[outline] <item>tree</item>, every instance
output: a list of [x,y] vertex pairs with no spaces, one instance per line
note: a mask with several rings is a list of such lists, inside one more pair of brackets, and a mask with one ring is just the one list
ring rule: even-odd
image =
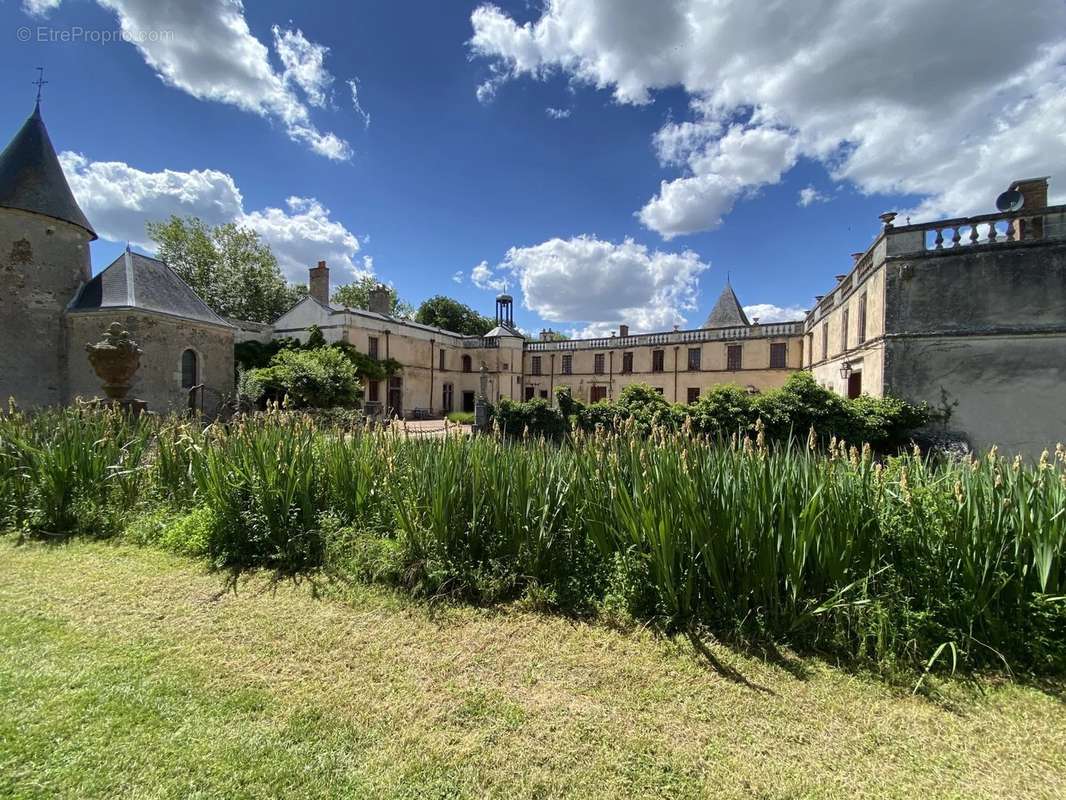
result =
[[[330,298],[333,303],[348,308],[370,310],[370,293],[376,287],[382,284],[373,276],[367,275],[362,277],[351,283],[337,287]],[[394,317],[410,318],[414,307],[399,298],[395,287],[384,285],[389,293],[390,308],[389,313]]]
[[214,226],[209,225],[199,218],[171,216],[167,222],[149,222],[146,227],[148,234],[157,245],[157,255],[191,286],[210,308],[222,316],[263,323],[271,322],[287,310],[300,297],[297,288],[289,285],[280,271],[276,257],[255,231],[230,223]]
[[437,327],[463,335],[482,336],[492,329],[496,324],[494,320],[479,313],[470,307],[454,299],[441,295],[437,295],[426,300],[420,305],[415,316],[416,322]]

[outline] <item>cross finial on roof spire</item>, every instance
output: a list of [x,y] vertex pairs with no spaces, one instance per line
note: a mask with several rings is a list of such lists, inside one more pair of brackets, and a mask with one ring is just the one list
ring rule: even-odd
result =
[[44,67],[36,67],[39,74],[37,80],[31,83],[37,86],[36,103],[39,105],[41,98],[42,86],[50,82],[43,80],[43,75]]

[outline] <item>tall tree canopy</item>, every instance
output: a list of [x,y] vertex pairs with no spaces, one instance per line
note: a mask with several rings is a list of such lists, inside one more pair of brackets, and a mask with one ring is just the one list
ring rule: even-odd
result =
[[165,222],[147,223],[148,236],[157,244],[157,255],[179,274],[215,312],[223,316],[263,323],[271,322],[287,310],[299,297],[300,289],[287,283],[269,246],[262,242],[255,231],[230,223],[212,226],[197,218],[172,216]]
[[[370,291],[381,283],[373,276],[368,275],[362,277],[351,283],[337,287],[332,294],[331,301],[336,304],[349,308],[355,308],[369,310],[370,306]],[[389,292],[390,304],[390,314],[397,317],[410,318],[413,312],[412,306],[399,298],[395,288],[385,285]]]
[[424,301],[419,307],[414,320],[419,323],[438,327],[461,334],[478,336],[483,335],[495,327],[495,321],[491,318],[482,315],[470,307],[454,299],[441,295],[436,295]]

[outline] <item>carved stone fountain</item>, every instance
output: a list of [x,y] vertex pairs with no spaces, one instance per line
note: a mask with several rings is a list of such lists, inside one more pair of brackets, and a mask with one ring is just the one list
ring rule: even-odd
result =
[[127,397],[131,387],[132,380],[140,365],[141,349],[119,322],[113,322],[98,343],[86,345],[89,361],[97,375],[102,380],[102,387],[107,397],[101,404],[119,406],[136,414],[145,410],[147,404],[143,401]]

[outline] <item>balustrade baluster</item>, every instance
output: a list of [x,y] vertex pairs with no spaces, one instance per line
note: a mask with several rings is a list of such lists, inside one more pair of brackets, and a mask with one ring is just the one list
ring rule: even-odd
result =
[[938,250],[943,249],[943,242],[944,240],[942,228],[935,228],[936,234],[934,244],[934,249]]
[[998,236],[995,221],[988,223],[989,228],[988,237],[988,241],[992,243],[996,242]]
[[977,224],[970,224],[970,230],[969,239],[971,244],[978,242],[979,236],[978,228]]
[[961,241],[961,226],[954,226],[952,240],[951,238],[953,248],[959,246]]
[[1007,241],[1017,241],[1016,231],[1017,231],[1015,218],[1008,219],[1006,234]]

